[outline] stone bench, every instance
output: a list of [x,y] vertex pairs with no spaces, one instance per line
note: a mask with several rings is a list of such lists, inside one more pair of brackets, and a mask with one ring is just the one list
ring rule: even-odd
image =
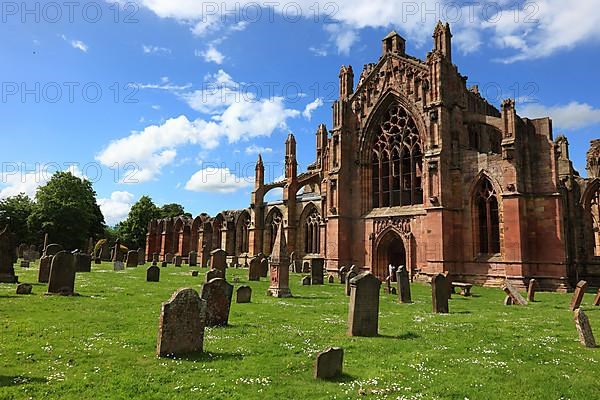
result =
[[458,288],[460,289],[460,295],[463,296],[468,297],[466,296],[471,296],[471,289],[473,285],[468,283],[458,282],[452,282],[452,292],[455,293],[455,289]]

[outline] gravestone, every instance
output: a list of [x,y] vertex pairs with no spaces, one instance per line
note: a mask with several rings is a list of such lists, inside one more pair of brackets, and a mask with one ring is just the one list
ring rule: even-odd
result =
[[324,285],[324,258],[312,258],[311,261],[311,280],[313,285]]
[[205,325],[206,311],[207,306],[206,301],[202,300],[196,291],[190,288],[180,289],[173,294],[168,302],[162,304],[159,322],[159,327],[157,345],[157,355],[161,357],[182,355],[192,353],[198,353],[203,351],[203,346]]
[[18,295],[28,295],[32,293],[32,288],[34,287],[30,284],[26,283],[22,283],[17,286],[16,293]]
[[431,284],[432,290],[432,309],[433,313],[449,313],[449,308],[448,304],[449,296],[448,284],[446,276],[442,274],[439,274],[432,278]]
[[13,243],[14,239],[13,235],[8,230],[6,226],[0,234],[0,283],[18,283],[18,276],[15,275],[14,264],[17,260],[17,256],[15,247]]
[[193,251],[189,253],[188,263],[190,267],[196,267],[198,263],[198,256],[197,252]]
[[412,303],[411,294],[410,281],[408,272],[405,266],[403,266],[398,269],[396,273],[397,277],[397,281],[399,300],[400,303]]
[[504,305],[508,306],[513,305],[513,300],[511,296],[506,296],[504,301]]
[[348,271],[347,267],[343,266],[339,268],[338,274],[339,280],[341,284],[345,284]]
[[125,257],[125,255],[120,243],[120,239],[117,239],[114,246],[112,250],[112,261],[115,262],[123,262]]
[[269,263],[270,280],[270,284],[267,295],[279,298],[284,298],[293,297],[289,287],[289,260],[287,250],[286,238],[284,233],[282,224],[280,224],[274,244]]
[[145,251],[140,248],[137,252],[138,252],[138,265],[145,265],[146,261],[146,256]]
[[173,263],[173,257],[174,257],[172,253],[166,253],[164,257],[164,261],[168,263],[169,264]]
[[252,290],[249,286],[241,286],[237,289],[236,294],[236,303],[249,303],[251,302],[251,298]]
[[350,281],[351,290],[348,321],[348,335],[353,336],[377,336],[378,332],[379,296],[381,282],[372,274],[368,272],[357,276]]
[[20,258],[24,258],[24,252],[29,249],[27,248],[30,247],[26,244],[20,244],[17,249],[17,257]]
[[20,266],[22,268],[26,268],[24,269],[30,268],[30,261],[27,261],[23,259],[22,261],[21,259]]
[[318,354],[317,357],[314,372],[314,379],[332,379],[341,377],[343,368],[343,348],[328,348],[328,349]]
[[502,287],[503,291],[510,297],[511,297],[512,303],[514,305],[526,305],[528,304],[527,300],[524,299],[514,286],[511,285],[509,281],[505,281]]
[[75,252],[74,257],[76,268],[76,272],[84,273],[91,272],[91,257],[89,254],[85,253],[76,253]]
[[535,300],[535,294],[537,287],[537,283],[535,279],[530,279],[528,286],[528,299],[526,299],[530,302],[534,302]]
[[586,290],[588,286],[587,282],[583,280],[580,280],[577,285],[570,304],[570,310],[573,311],[578,308],[579,308],[584,296]]
[[41,283],[48,283],[48,281],[50,273],[50,268],[53,256],[43,256],[40,260],[39,266],[38,277],[38,282]]
[[267,258],[263,258],[260,263],[259,266],[259,276],[264,278],[268,277],[269,269],[269,263]]
[[63,248],[61,245],[57,244],[50,244],[46,247],[45,254],[45,255],[49,256],[53,256],[55,255],[59,252],[63,250]]
[[218,270],[214,269],[210,269],[206,274],[206,282],[209,282],[214,279],[218,278],[225,279],[225,277],[223,271]]
[[101,258],[98,257],[94,259],[94,263],[97,265],[103,264],[102,263],[102,262]]
[[202,288],[201,298],[207,302],[206,315],[206,327],[221,326],[226,326],[228,323],[230,309],[233,292],[233,286],[221,278],[215,278],[204,284]]
[[159,254],[155,252],[155,253],[152,254],[152,262],[154,262],[158,263],[159,261]]
[[599,288],[597,293],[594,299],[593,304],[595,306],[599,306],[600,304],[600,288]]
[[198,277],[199,275],[199,271],[195,270],[193,271],[191,271],[192,278],[193,277]]
[[118,272],[119,271],[123,271],[125,268],[125,264],[121,261],[116,261],[114,262],[113,263],[113,270]]
[[48,294],[75,295],[74,288],[76,272],[75,257],[71,254],[64,251],[61,251],[54,256],[52,260],[48,285]]
[[126,268],[136,268],[138,265],[138,261],[139,254],[138,252],[134,250],[130,250],[127,254],[126,264]]
[[182,265],[182,257],[180,255],[176,255],[174,258],[174,266],[177,267],[181,267]]
[[311,284],[311,278],[310,276],[306,276],[302,278],[301,282],[303,286],[310,286]]
[[304,261],[302,264],[302,273],[310,273],[310,263],[308,261]]
[[149,282],[159,282],[160,280],[160,268],[155,265],[151,265],[147,270],[146,277],[146,281]]
[[350,283],[351,280],[355,278],[358,274],[354,268],[353,270],[354,266],[353,266],[350,271],[347,275],[346,279],[346,283],[345,290],[347,296],[350,296],[351,292]]
[[216,249],[216,250],[211,251],[211,262],[211,269],[216,269],[225,272],[225,271],[227,267],[227,254],[224,250],[220,249]]
[[577,308],[574,312],[574,318],[576,326],[579,336],[580,343],[586,347],[591,348],[595,348],[596,344],[588,317],[581,308]]
[[335,279],[333,275],[329,275],[328,278],[328,283],[332,284],[335,283]]
[[261,261],[259,257],[255,257],[250,260],[249,267],[248,277],[249,281],[260,281],[260,275]]
[[161,266],[162,268],[166,268],[168,265],[169,264],[165,261],[163,261],[162,263],[161,261]]

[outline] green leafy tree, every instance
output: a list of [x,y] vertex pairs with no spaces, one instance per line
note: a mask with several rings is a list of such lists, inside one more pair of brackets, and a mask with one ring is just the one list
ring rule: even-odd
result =
[[120,223],[117,228],[118,236],[122,241],[125,244],[131,249],[145,248],[147,229],[149,222],[160,217],[160,211],[153,202],[149,196],[142,196],[132,207],[126,220]]
[[179,204],[171,203],[173,204],[167,204],[163,205],[160,209],[160,213],[159,218],[171,218],[181,216],[193,217],[190,213],[186,213],[183,206]]
[[16,196],[6,198],[0,201],[0,230],[8,225],[9,229],[15,236],[17,244],[23,243],[34,244],[38,244],[43,239],[34,237],[28,228],[27,221],[32,212],[34,204],[31,198],[23,193]]
[[32,212],[28,219],[28,225],[31,231],[41,237],[47,232],[51,242],[58,243],[69,249],[81,248],[87,245],[88,237],[98,237],[104,233],[105,229],[104,218],[96,200],[96,195],[91,183],[87,180],[78,178],[69,172],[56,172],[47,184],[38,188]]

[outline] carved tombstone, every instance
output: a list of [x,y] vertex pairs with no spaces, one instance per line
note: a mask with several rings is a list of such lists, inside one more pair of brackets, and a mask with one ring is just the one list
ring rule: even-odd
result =
[[159,282],[160,280],[160,268],[155,265],[151,265],[147,270],[146,277],[146,281],[149,282]]
[[252,290],[249,286],[241,286],[237,289],[236,294],[236,303],[240,304],[245,303],[249,303],[251,302],[251,298]]
[[210,327],[217,326],[227,326],[233,292],[233,286],[221,278],[215,278],[203,285],[202,288],[201,298],[207,302],[206,317],[206,326]]
[[537,283],[535,279],[530,279],[528,286],[528,301],[530,302],[534,302],[535,300],[535,293],[537,289]]
[[173,294],[168,302],[163,303],[161,309],[157,345],[157,355],[161,357],[182,355],[185,354],[202,352],[203,348],[205,324],[206,312],[207,305],[205,300],[201,299],[197,292],[189,287],[185,289],[180,289]]
[[578,308],[579,308],[583,299],[586,290],[588,286],[587,282],[583,280],[580,280],[577,285],[570,304],[570,310],[573,311]]
[[283,226],[280,224],[274,244],[269,264],[270,274],[270,285],[267,294],[274,297],[282,298],[293,297],[289,287],[289,259],[287,253],[286,237],[283,231]]
[[61,251],[54,256],[52,260],[48,285],[48,293],[52,294],[71,295],[75,294],[74,288],[76,272],[75,257],[71,254],[64,251]]
[[0,283],[18,283],[18,276],[15,275],[14,264],[17,260],[17,256],[15,247],[13,243],[13,235],[8,230],[7,226],[0,234]]
[[341,377],[343,369],[343,348],[329,348],[326,350],[318,354],[317,357],[314,372],[314,379],[332,379]]
[[403,266],[398,269],[396,273],[397,277],[398,294],[398,298],[400,303],[412,303],[411,294],[410,281],[408,272],[405,266]]
[[449,313],[448,299],[449,301],[449,293],[448,284],[446,276],[442,274],[438,274],[432,278],[431,284],[432,288],[432,309],[433,313]]
[[269,262],[267,258],[262,258],[260,262],[259,269],[259,275],[264,278],[268,277],[269,271]]
[[198,256],[197,252],[193,251],[189,253],[188,263],[190,267],[196,267],[198,263]]
[[348,320],[348,335],[353,336],[377,336],[378,332],[379,296],[381,283],[378,278],[368,272],[351,279],[350,284],[351,290]]
[[574,318],[576,326],[579,336],[580,343],[586,347],[591,348],[595,348],[596,344],[588,317],[581,308],[577,308],[574,312]]
[[76,267],[76,272],[91,272],[92,257],[89,254],[85,253],[75,253],[74,255]]
[[139,256],[138,252],[134,250],[130,250],[127,254],[126,263],[126,268],[136,268],[138,265],[138,256]]
[[226,270],[227,266],[227,254],[224,250],[220,249],[216,249],[211,252],[211,256],[210,263],[211,269],[216,269],[224,272]]
[[260,267],[261,269],[260,261],[259,257],[255,257],[250,260],[249,267],[248,277],[249,281],[260,281]]
[[514,286],[511,285],[509,281],[505,281],[502,287],[503,291],[511,298],[512,304],[517,305],[526,305],[528,304],[527,300],[524,299]]
[[313,285],[324,285],[324,258],[312,258],[311,261],[311,279]]

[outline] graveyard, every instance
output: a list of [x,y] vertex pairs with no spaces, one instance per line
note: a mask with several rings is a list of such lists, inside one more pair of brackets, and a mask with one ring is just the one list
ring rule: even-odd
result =
[[[160,268],[160,282],[146,282],[146,265],[114,272],[113,263],[93,264],[91,272],[76,274],[75,296],[46,296],[47,284],[37,283],[38,263],[32,263],[31,268],[14,267],[21,282],[33,282],[32,295],[15,295],[15,284],[0,283],[1,344],[0,349],[0,399],[164,398],[269,399],[274,398],[357,399],[425,399],[588,398],[597,391],[600,352],[581,346],[569,306],[573,294],[538,292],[527,306],[504,306],[505,293],[499,288],[472,287],[472,296],[451,295],[448,314],[432,314],[432,288],[426,283],[411,283],[412,303],[400,304],[397,295],[385,293],[383,284],[379,293],[378,334],[372,337],[348,336],[349,298],[337,277],[330,284],[302,286],[302,274],[290,273],[290,299],[267,296],[270,280],[249,281],[247,269],[227,268],[226,279],[235,289],[248,285],[252,291],[250,303],[239,304],[233,299],[227,326],[205,327],[203,351],[172,357],[156,357],[158,325],[161,307],[179,288],[192,288],[200,294],[208,269],[188,266]],[[343,374],[333,379],[314,379],[315,355],[331,346],[343,348]],[[596,331],[600,326],[600,307],[593,307],[594,293],[586,293],[581,304]]]

